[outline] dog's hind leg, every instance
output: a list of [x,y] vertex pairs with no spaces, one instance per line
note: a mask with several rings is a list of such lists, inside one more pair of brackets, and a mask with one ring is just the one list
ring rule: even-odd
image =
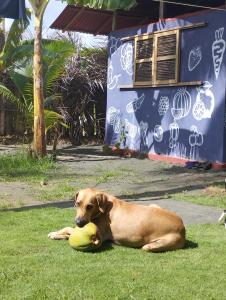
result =
[[185,243],[185,239],[179,234],[173,233],[175,234],[168,234],[150,242],[150,243],[143,246],[142,249],[148,252],[148,251],[153,252],[161,252],[174,250],[178,249],[183,248]]
[[50,232],[48,235],[49,238],[51,239],[60,240],[64,239],[68,239],[71,234],[72,234],[73,230],[73,228],[69,227],[65,227],[67,228],[64,228],[58,231],[54,232]]

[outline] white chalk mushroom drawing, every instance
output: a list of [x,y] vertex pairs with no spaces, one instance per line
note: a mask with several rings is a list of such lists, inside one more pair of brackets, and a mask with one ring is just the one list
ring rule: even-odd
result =
[[163,137],[163,133],[164,133],[163,129],[160,125],[156,125],[154,128],[153,136],[155,140],[155,141],[160,142],[162,141]]
[[200,47],[196,47],[192,49],[189,54],[188,65],[189,72],[190,71],[192,71],[198,66],[202,59],[202,52]]
[[132,113],[138,111],[136,110],[140,109],[141,106],[145,98],[145,96],[143,93],[140,97],[130,102],[126,105],[126,110],[128,113]]
[[107,112],[107,122],[114,127],[113,128],[113,129],[115,133],[120,133],[121,127],[120,110],[115,108],[116,107],[111,106],[111,108],[110,106]]
[[198,131],[197,126],[193,125],[190,129],[191,133],[189,136],[189,144],[191,148],[190,151],[190,159],[197,159],[197,148],[203,145],[204,139],[203,140],[203,135],[202,133]]
[[199,121],[206,118],[211,118],[212,114],[214,110],[215,102],[214,94],[213,93],[210,89],[212,86],[208,81],[205,81],[202,87],[197,88],[198,93],[196,98],[196,102],[195,102],[192,110],[193,116],[195,119]]
[[134,125],[131,123],[126,119],[125,120],[125,134],[132,139],[134,139],[138,131],[138,129],[136,125]]
[[108,43],[109,45],[109,50],[111,57],[115,52],[116,54],[117,49],[120,47],[122,42],[121,42],[120,38],[118,38],[111,36]]
[[178,89],[173,99],[173,106],[171,109],[172,116],[177,120],[185,117],[188,115],[191,107],[191,97],[186,88],[180,88],[182,89]]
[[114,70],[113,67],[112,63],[111,63],[108,68],[108,77],[107,75],[108,80],[107,85],[108,89],[112,90],[113,89],[117,86],[119,78],[121,75],[122,74],[113,75]]
[[160,98],[158,110],[160,116],[164,115],[167,111],[169,108],[169,98],[166,96],[161,96]]
[[217,80],[220,72],[221,66],[222,63],[225,50],[226,44],[225,40],[223,39],[224,27],[222,27],[215,31],[215,40],[212,45],[212,52],[213,62],[215,74]]
[[170,134],[169,143],[169,147],[172,149],[176,147],[179,136],[179,128],[178,124],[174,121],[174,122],[170,124],[169,128]]
[[133,47],[131,43],[126,43],[122,45],[121,50],[121,55],[120,60],[122,69],[128,73],[130,75],[134,74],[133,73]]
[[148,127],[148,123],[146,122],[141,121],[139,125],[140,133],[141,138],[144,145],[147,145],[147,135]]

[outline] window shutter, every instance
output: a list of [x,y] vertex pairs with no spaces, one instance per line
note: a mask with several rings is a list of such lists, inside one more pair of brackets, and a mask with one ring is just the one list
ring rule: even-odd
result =
[[134,79],[134,83],[135,85],[139,85],[152,84],[152,75],[153,69],[152,71],[153,51],[153,36],[147,35],[145,36],[137,37],[135,40],[135,48],[136,58],[135,62]]
[[178,73],[179,69],[178,67],[179,59],[179,30],[176,30],[160,34],[156,34],[156,41],[155,64],[155,80],[156,84],[177,83],[179,75]]

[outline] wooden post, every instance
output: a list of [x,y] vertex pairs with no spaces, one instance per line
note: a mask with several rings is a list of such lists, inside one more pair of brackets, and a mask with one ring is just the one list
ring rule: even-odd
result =
[[[1,95],[0,100],[0,135],[5,135],[5,107],[4,102],[5,102],[3,97]],[[4,47],[5,41],[5,22],[4,18],[3,18],[0,24],[0,53],[1,53]]]
[[115,31],[117,23],[116,25],[116,23],[117,11],[115,10],[113,11],[112,24],[112,31]]
[[163,0],[160,0],[159,5],[159,19],[163,19],[164,17],[164,4]]

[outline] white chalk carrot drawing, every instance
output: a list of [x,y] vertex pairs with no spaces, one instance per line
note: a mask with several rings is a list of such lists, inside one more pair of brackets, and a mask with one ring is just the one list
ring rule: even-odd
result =
[[108,77],[107,85],[108,89],[112,90],[113,89],[117,86],[119,78],[121,75],[122,74],[117,74],[113,75],[114,71],[112,63],[111,62],[108,68],[108,74],[107,79]]
[[122,69],[128,73],[130,75],[134,74],[133,73],[133,47],[131,43],[126,43],[122,45],[121,50],[121,55],[120,60]]
[[163,129],[160,125],[156,125],[154,128],[153,136],[156,142],[161,142],[163,138],[163,133],[164,133]]
[[145,96],[143,93],[140,97],[130,102],[126,105],[126,110],[128,113],[132,113],[138,111],[136,110],[140,109],[141,106],[145,98]]
[[191,97],[189,93],[186,89],[187,88],[180,88],[176,93],[174,96],[173,101],[173,106],[171,109],[172,116],[177,120],[185,117],[189,114],[191,106]]
[[191,148],[190,151],[190,159],[197,159],[197,154],[198,147],[202,146],[204,141],[203,135],[202,133],[198,131],[197,126],[193,125],[192,125],[190,129],[191,134],[189,136],[189,143]]
[[215,40],[212,45],[212,52],[213,62],[215,74],[217,80],[220,72],[221,66],[222,63],[225,50],[226,44],[225,40],[223,39],[224,27],[222,27],[215,31]]
[[198,93],[196,98],[196,102],[195,102],[193,107],[192,112],[194,118],[199,121],[206,118],[211,118],[212,114],[214,110],[215,104],[215,98],[213,92],[209,89],[213,86],[207,81],[205,81],[202,87],[197,88]]
[[161,96],[160,99],[158,109],[159,115],[162,116],[168,111],[169,107],[169,98],[166,96]]
[[195,47],[190,51],[189,56],[188,63],[188,67],[189,71],[192,71],[198,66],[202,59],[202,52],[200,47]]

